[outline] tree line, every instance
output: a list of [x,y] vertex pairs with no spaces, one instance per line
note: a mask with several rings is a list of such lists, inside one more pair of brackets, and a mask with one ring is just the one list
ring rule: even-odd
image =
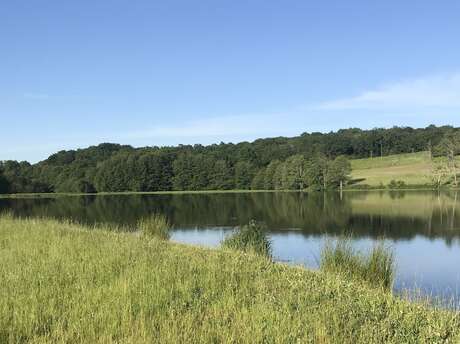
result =
[[[7,161],[0,162],[0,193],[69,192],[83,192],[87,193],[102,192],[135,191],[260,189],[289,190],[337,188],[347,182],[351,170],[348,159],[373,157],[430,150],[433,155],[454,156],[459,153],[456,143],[448,145],[449,138],[458,135],[459,129],[449,126],[437,127],[433,125],[425,128],[395,127],[388,129],[379,128],[370,130],[346,129],[328,133],[307,133],[291,138],[282,137],[262,139],[251,142],[214,144],[209,146],[197,145],[181,145],[174,147],[152,147],[136,148],[126,145],[106,143],[84,149],[61,151],[38,163]],[[450,159],[452,166],[456,159]]]

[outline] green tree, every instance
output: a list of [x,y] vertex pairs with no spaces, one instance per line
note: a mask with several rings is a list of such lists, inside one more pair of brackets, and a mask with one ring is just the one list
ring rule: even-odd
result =
[[458,186],[457,173],[458,175],[458,168],[455,157],[460,153],[460,131],[452,131],[445,134],[443,138],[439,144],[439,149],[442,154],[446,156],[448,163],[448,167],[452,176],[454,186]]
[[235,187],[238,189],[250,189],[253,177],[254,177],[255,173],[254,166],[250,163],[245,161],[241,161],[235,164]]
[[264,177],[264,182],[263,189],[268,190],[274,190],[275,188],[275,175],[279,166],[282,163],[278,160],[272,160],[268,165],[265,170]]
[[304,189],[307,185],[307,171],[306,160],[303,155],[298,154],[293,156],[289,158],[285,161],[285,168],[284,185],[286,189],[300,190]]
[[173,163],[173,190],[190,190],[192,186],[192,181],[193,177],[192,173],[193,167],[193,163],[192,158],[190,153],[180,154]]
[[431,180],[433,185],[437,188],[439,188],[448,181],[448,177],[450,174],[450,170],[448,164],[443,161],[439,161],[437,162],[432,162],[431,173]]
[[329,162],[329,165],[327,173],[327,184],[331,187],[339,187],[342,189],[343,185],[349,181],[351,172],[351,165],[349,160],[344,156],[340,156],[333,160]]
[[0,172],[0,194],[10,193],[9,192],[9,185],[8,181],[4,175],[3,176],[1,169]]
[[173,163],[173,171],[174,175],[173,180],[173,186],[175,190],[201,190],[210,189],[213,182],[217,182],[217,179],[212,180],[211,176],[213,172],[214,164],[212,158],[208,157],[201,153],[197,154],[193,154],[190,152],[179,155]]
[[96,187],[99,192],[111,192],[134,191],[136,190],[130,190],[133,182],[131,178],[130,167],[132,160],[128,160],[128,156],[125,154],[115,156],[111,159],[106,161],[100,165],[99,170],[95,178]]
[[234,180],[233,176],[232,169],[226,161],[221,159],[215,162],[210,174],[209,179],[210,185],[210,189],[217,190],[228,190],[234,188]]
[[315,189],[320,190],[324,190],[328,188],[329,159],[323,154],[316,154],[314,158],[310,159],[306,165],[307,166],[306,171],[306,176],[309,187]]
[[262,190],[264,189],[265,175],[266,170],[263,168],[257,172],[252,181],[251,188],[251,189],[256,190]]
[[288,177],[288,173],[287,164],[284,162],[280,162],[277,166],[274,176],[273,181],[274,189],[277,190],[285,190],[289,188]]

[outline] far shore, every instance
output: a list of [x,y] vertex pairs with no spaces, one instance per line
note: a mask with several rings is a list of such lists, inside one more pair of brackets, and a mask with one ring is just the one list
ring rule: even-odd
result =
[[[107,196],[130,195],[170,195],[193,194],[221,194],[244,193],[317,193],[325,191],[297,190],[188,190],[186,191],[163,191],[141,192],[128,191],[124,192],[110,192],[88,193],[30,193],[8,194],[0,194],[0,199],[17,198],[48,198],[68,196]],[[442,188],[431,188],[428,186],[409,186],[405,188],[357,188],[349,187],[342,190],[344,192],[380,192],[421,191],[458,191],[460,188],[452,188],[448,187]],[[328,190],[325,192],[333,192],[340,193],[340,190]]]

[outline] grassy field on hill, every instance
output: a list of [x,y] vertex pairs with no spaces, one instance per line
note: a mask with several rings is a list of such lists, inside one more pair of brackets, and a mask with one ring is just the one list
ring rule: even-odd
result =
[[433,309],[426,306],[401,300],[380,289],[372,289],[363,283],[346,280],[337,275],[313,271],[274,263],[263,257],[221,249],[207,249],[171,243],[129,234],[85,228],[77,225],[47,220],[18,220],[4,215],[0,221],[0,343],[219,343],[223,342],[254,343],[452,343],[460,341],[460,318],[458,313]]
[[[431,176],[432,164],[428,152],[418,152],[416,153],[403,154],[372,158],[351,160],[352,170],[352,178],[358,181],[357,185],[362,184],[366,184],[372,186],[378,186],[382,184],[386,186],[393,180],[398,181],[402,181],[409,186],[429,185],[431,182]],[[442,158],[435,158],[435,161],[439,161]],[[457,158],[460,164],[460,157]]]

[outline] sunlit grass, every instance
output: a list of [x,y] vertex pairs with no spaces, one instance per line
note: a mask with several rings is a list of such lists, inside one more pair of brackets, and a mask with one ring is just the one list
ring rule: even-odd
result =
[[388,248],[384,246],[383,242],[378,243],[368,252],[361,252],[354,248],[351,241],[348,237],[343,237],[326,243],[321,251],[320,264],[321,271],[337,273],[348,278],[364,281],[370,285],[383,288],[390,291],[393,285],[395,273],[395,264],[393,252]]
[[381,168],[390,167],[411,165],[421,163],[429,163],[430,159],[429,154],[426,150],[425,152],[408,153],[391,155],[381,157],[377,156],[370,158],[355,159],[351,160],[352,168],[355,169],[364,169]]
[[[426,185],[426,187],[432,187],[431,173],[432,169],[432,162],[428,152],[417,152],[413,153],[399,154],[381,157],[377,157],[351,160],[352,170],[352,179],[360,181],[357,184],[364,184],[375,187],[388,187],[392,180],[398,180],[405,183],[407,188]],[[438,162],[446,158],[436,157],[433,161]],[[460,164],[460,155],[455,158]]]
[[63,223],[51,220],[19,220],[8,217],[0,217],[0,343],[358,343],[455,343],[459,341],[460,319],[458,313],[429,308],[424,305],[401,300],[381,289],[368,287],[366,283],[348,280],[337,274],[318,272],[271,262],[264,257],[231,250],[214,250],[181,245],[157,239],[145,240],[133,234],[90,229],[71,223]]

